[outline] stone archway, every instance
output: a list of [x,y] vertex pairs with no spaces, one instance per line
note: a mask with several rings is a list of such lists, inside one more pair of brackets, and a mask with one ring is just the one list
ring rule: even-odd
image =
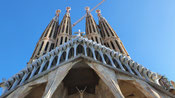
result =
[[118,83],[123,95],[124,95],[125,98],[154,98],[141,86],[142,85],[134,80],[118,80]]
[[[107,86],[103,79],[101,79],[94,69],[93,69],[87,64],[83,61],[82,61],[73,65],[73,66],[69,71],[68,73],[60,84],[54,92],[51,98],[115,98],[115,97],[110,89],[108,85]],[[83,97],[79,97],[81,96],[79,90],[83,90],[85,91],[82,94]],[[78,91],[77,88],[79,89]]]
[[41,84],[33,85],[29,91],[25,94],[23,98],[42,98],[43,92],[44,94],[45,88],[47,83],[43,83]]

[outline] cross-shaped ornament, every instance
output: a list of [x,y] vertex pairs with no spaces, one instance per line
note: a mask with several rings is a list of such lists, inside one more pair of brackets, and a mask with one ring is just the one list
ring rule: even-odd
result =
[[78,35],[76,36],[84,36],[82,35],[86,33],[85,32],[81,32],[79,28],[79,31],[77,32],[75,32],[73,33]]

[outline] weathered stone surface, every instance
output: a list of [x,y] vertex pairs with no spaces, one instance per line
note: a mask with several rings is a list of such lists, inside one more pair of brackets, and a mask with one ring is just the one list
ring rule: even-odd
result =
[[47,82],[47,75],[44,76],[33,81],[28,83],[23,86],[21,86],[18,88],[8,96],[6,97],[9,98],[23,98],[28,94],[30,90],[36,86]]
[[87,62],[89,66],[93,69],[94,69],[97,74],[105,83],[109,88],[113,94],[116,98],[124,98],[124,96],[123,96],[121,91],[120,90],[119,86],[118,85],[117,78],[114,71],[103,66],[99,64],[93,63],[89,63]]
[[[153,87],[146,82],[138,78],[132,77],[130,75],[114,70],[113,69],[97,63],[81,60],[83,59],[79,59],[76,61],[74,61],[63,65],[58,67],[47,74],[45,74],[42,76],[29,82],[24,85],[19,87],[6,97],[7,98],[83,98],[133,98],[171,98],[170,96],[164,93],[158,89],[154,87]],[[77,92],[73,94],[69,95],[68,93],[68,89],[69,88],[65,87],[63,79],[64,79],[71,69],[75,68],[76,69],[81,67],[86,68],[92,68],[99,78],[98,83],[95,87],[95,93],[93,94],[88,93],[85,91],[81,97],[79,93]],[[79,62],[81,63],[76,63]]]
[[72,63],[67,63],[69,64],[65,64],[65,65],[60,67],[57,69],[56,70],[55,75],[54,73],[49,77],[52,78],[48,80],[48,84],[46,88],[45,92],[43,96],[43,98],[51,98],[51,97],[55,91],[58,86],[59,86],[61,82],[64,78],[68,72],[72,67]]

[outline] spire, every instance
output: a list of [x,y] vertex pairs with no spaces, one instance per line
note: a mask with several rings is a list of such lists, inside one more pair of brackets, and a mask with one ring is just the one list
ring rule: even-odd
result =
[[56,10],[56,14],[55,15],[54,20],[58,22],[58,20],[61,10],[57,9],[59,10]]
[[59,20],[58,20],[60,12],[62,11],[58,9],[56,12],[55,16],[54,17],[50,22],[42,34],[36,46],[31,58],[30,59],[29,63],[33,62],[33,60],[34,60],[48,52],[52,49],[54,48],[56,40],[57,32],[58,28]]
[[63,44],[69,40],[72,34],[72,29],[70,16],[70,12],[71,8],[69,7],[67,7],[66,10],[66,14],[64,16],[58,29],[58,34],[56,40],[56,46],[58,46],[62,44]]
[[112,28],[104,17],[102,17],[101,12],[100,10],[96,10],[97,16],[98,14],[99,22],[99,26],[102,38],[104,39],[104,45],[105,45],[110,48],[121,53],[127,55],[125,56],[129,56],[123,44],[122,43],[122,42],[119,37],[118,37],[116,33]]
[[89,7],[86,7],[85,9],[87,14],[86,15],[86,34],[87,38],[96,42],[102,44],[102,41],[98,26],[97,25],[93,17],[89,11]]
[[67,13],[70,17],[70,13],[71,7],[66,7],[66,15]]

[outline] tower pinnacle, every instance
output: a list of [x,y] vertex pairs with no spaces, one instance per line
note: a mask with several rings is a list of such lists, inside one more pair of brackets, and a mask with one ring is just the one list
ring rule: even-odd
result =
[[98,27],[94,19],[89,10],[91,9],[88,7],[85,8],[87,14],[86,15],[86,34],[87,38],[98,43],[103,44],[102,41],[100,34],[99,28]]
[[96,12],[99,18],[99,26],[101,33],[101,35],[104,40],[104,45],[110,48],[123,54],[129,57],[129,55],[126,50],[123,44],[122,43],[122,42],[119,37],[118,37],[116,33],[109,24],[106,19],[102,17],[101,12],[100,10],[96,10]]
[[66,7],[66,13],[70,13],[71,7]]
[[57,11],[56,9],[56,13],[54,19],[54,20],[58,22],[58,18],[60,13],[61,13],[61,10],[59,8]]
[[72,35],[72,28],[71,23],[70,12],[71,8],[70,7],[66,7],[66,14],[64,16],[58,29],[58,35],[56,39],[56,46],[58,46],[62,44],[63,44],[69,40],[71,35]]
[[86,12],[89,13],[90,8],[89,7],[85,7]]
[[97,9],[99,10],[96,10],[96,12],[99,18],[101,15],[101,10]]
[[61,10],[59,9],[57,10],[56,11],[56,16],[58,17],[61,12]]
[[26,68],[23,69],[19,72],[11,77],[7,80],[3,80],[0,83],[0,87],[3,88],[2,96],[0,98],[67,98],[132,98],[175,98],[175,83],[170,81],[164,76],[162,76],[157,73],[151,71],[145,67],[132,60],[127,53],[121,41],[115,32],[104,17],[101,14],[100,10],[95,11],[98,13],[99,25],[95,21],[91,13],[93,9],[89,9],[89,7],[86,7],[86,15],[85,13],[86,21],[86,35],[84,35],[85,32],[78,31],[73,33],[77,36],[72,35],[72,30],[70,14],[70,7],[67,7],[63,18],[59,24],[58,18],[61,10],[57,10],[54,17],[50,22],[41,36],[39,40],[31,58]]
[[30,59],[29,63],[31,63],[36,59],[48,52],[50,51],[55,47],[56,37],[58,33],[58,31],[57,33],[59,22],[58,24],[59,20],[58,22],[59,15],[61,11],[61,10],[58,9],[56,12],[55,16],[54,17],[50,22],[42,34],[36,46],[32,56]]

